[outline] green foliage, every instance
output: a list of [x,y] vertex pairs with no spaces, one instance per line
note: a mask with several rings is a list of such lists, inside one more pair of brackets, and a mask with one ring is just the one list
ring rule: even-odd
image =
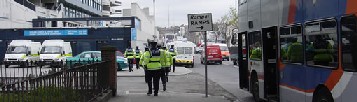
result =
[[238,27],[238,12],[236,8],[232,7],[230,7],[230,8],[227,14],[226,14],[219,19],[216,23],[218,26],[218,32],[219,30],[220,34],[224,34],[223,35],[226,40],[226,42],[230,42],[230,38],[231,38],[233,32],[232,31],[233,29],[237,29]]
[[0,101],[11,102],[22,102],[20,101],[29,102],[76,102],[80,101],[81,97],[81,94],[77,91],[70,88],[49,87],[48,87],[42,87],[31,91],[25,92],[7,93],[0,93]]

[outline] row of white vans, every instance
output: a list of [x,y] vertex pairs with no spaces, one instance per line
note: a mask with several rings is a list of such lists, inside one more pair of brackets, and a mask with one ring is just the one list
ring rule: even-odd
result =
[[67,56],[68,57],[72,57],[72,51],[71,47],[70,42],[65,42],[62,40],[45,40],[42,44],[39,42],[34,42],[30,40],[14,40],[9,43],[9,44],[5,54],[4,61],[5,67],[7,67],[10,65],[20,65],[23,67],[27,67],[28,64],[20,63],[18,62],[28,62],[43,61],[48,64],[52,62],[58,62],[62,61],[65,62]]

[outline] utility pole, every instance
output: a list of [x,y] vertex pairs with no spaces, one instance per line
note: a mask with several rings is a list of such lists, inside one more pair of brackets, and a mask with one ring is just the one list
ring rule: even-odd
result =
[[[153,17],[154,21],[153,23],[154,27],[153,26],[154,30],[153,28],[154,36],[158,36],[156,34],[156,7],[155,3],[156,5],[155,0],[153,0],[153,15],[154,19]],[[156,38],[153,39],[156,40]],[[157,38],[157,40],[158,40],[158,39]]]

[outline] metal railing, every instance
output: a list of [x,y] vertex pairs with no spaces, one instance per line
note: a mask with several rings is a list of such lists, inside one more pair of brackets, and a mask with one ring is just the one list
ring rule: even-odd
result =
[[[41,65],[45,62],[32,62],[26,64],[29,65],[35,65],[35,66],[23,68],[13,67],[9,67],[5,68],[4,63],[1,63],[0,69],[0,102],[17,102],[21,101],[32,102],[86,102],[95,100],[99,96],[101,96],[103,92],[109,90],[108,84],[108,80],[106,80],[106,74],[102,72],[104,72],[107,62],[101,62],[89,61],[84,64],[75,65],[77,66],[67,65],[73,63],[78,63],[76,62],[66,62],[67,64],[63,65],[63,62],[54,63],[49,64],[56,67],[47,68]],[[22,65],[26,65],[25,62],[18,62]]]

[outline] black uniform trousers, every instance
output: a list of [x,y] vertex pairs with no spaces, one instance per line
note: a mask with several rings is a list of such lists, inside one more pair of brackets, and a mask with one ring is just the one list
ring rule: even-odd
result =
[[139,65],[140,59],[141,58],[137,58],[135,59],[136,61],[136,68],[139,69],[140,69],[140,63]]
[[144,67],[144,72],[145,76],[144,74],[145,82],[148,83],[148,74],[146,66],[142,66]]
[[159,87],[159,83],[161,72],[161,70],[147,70],[147,76],[148,80],[147,78],[148,84],[148,93],[152,93],[152,84],[154,84],[154,93],[158,93]]
[[131,58],[126,59],[128,60],[129,67],[128,65],[129,69],[129,72],[132,72],[133,71],[132,67],[133,69],[133,60],[135,59]]
[[161,77],[160,75],[162,83],[162,84],[166,84],[167,81],[168,83],[168,75],[170,71],[170,67],[165,67],[161,69]]

